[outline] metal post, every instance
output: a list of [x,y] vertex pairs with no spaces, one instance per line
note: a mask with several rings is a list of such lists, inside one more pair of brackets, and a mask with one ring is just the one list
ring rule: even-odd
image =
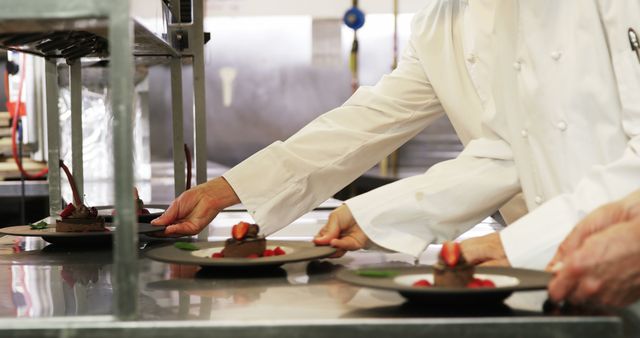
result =
[[60,136],[59,115],[58,102],[59,98],[58,83],[58,73],[55,59],[47,59],[45,62],[45,93],[47,120],[48,167],[49,193],[49,212],[50,216],[56,216],[62,205],[61,199],[60,170],[59,164],[60,154]]
[[110,89],[112,94],[111,105],[114,115],[113,132],[114,148],[115,198],[115,205],[117,212],[115,219],[116,228],[114,242],[114,262],[115,286],[114,290],[115,304],[114,308],[116,316],[122,320],[135,320],[137,316],[138,304],[138,264],[137,259],[138,251],[137,218],[135,212],[133,196],[133,156],[132,152],[133,136],[132,116],[133,106],[133,57],[132,53],[133,33],[129,0],[116,0],[110,2],[109,29],[110,66],[109,79]]
[[[192,17],[193,21],[189,47],[193,53],[193,81],[194,103],[194,154],[196,174],[196,184],[201,184],[206,182],[207,178],[207,152],[206,129],[206,111],[205,88],[204,51],[204,28],[203,24],[204,18],[204,0],[193,0],[192,5],[193,12]],[[197,236],[201,240],[206,240],[208,237],[208,231],[203,231]]]
[[183,108],[182,85],[182,65],[180,57],[175,57],[171,59],[171,84],[173,121],[173,148],[174,170],[174,190],[176,198],[185,190],[185,158],[183,148],[184,139],[183,130]]
[[206,111],[205,88],[204,49],[204,40],[203,17],[204,7],[203,0],[193,0],[193,26],[190,49],[193,51],[193,80],[194,102],[194,152],[196,172],[196,183],[199,184],[205,183],[207,179],[206,160],[207,162],[206,135]]
[[72,166],[73,174],[80,197],[84,200],[84,192],[83,187],[84,183],[83,170],[83,143],[82,120],[82,91],[81,68],[81,64],[80,60],[76,60],[71,63],[69,71],[70,73],[70,80],[69,84],[70,90],[71,116],[71,132]]

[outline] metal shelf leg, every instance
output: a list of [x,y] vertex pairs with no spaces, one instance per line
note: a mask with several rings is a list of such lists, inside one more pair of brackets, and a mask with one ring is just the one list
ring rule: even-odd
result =
[[109,18],[110,63],[109,82],[112,95],[111,104],[114,116],[113,131],[115,168],[115,203],[117,214],[115,221],[116,228],[114,241],[115,303],[115,314],[119,320],[133,320],[137,319],[138,303],[138,226],[133,197],[133,156],[132,152],[133,138],[133,77],[134,69],[132,52],[133,40],[132,22],[130,18],[130,8],[128,0],[110,1],[111,8]]
[[183,148],[184,141],[183,128],[183,113],[182,66],[181,59],[176,57],[171,59],[171,86],[172,96],[173,126],[173,148],[174,170],[174,190],[176,198],[185,190],[185,158]]
[[70,65],[70,86],[71,120],[71,138],[72,142],[71,146],[72,150],[72,169],[80,197],[84,199],[83,157],[83,142],[82,119],[82,92],[81,69],[81,62],[77,60]]
[[45,61],[45,86],[46,102],[47,124],[48,162],[49,198],[49,212],[50,216],[55,216],[62,206],[59,162],[60,156],[60,138],[59,115],[58,102],[59,98],[58,81],[58,73],[55,59],[49,59]]

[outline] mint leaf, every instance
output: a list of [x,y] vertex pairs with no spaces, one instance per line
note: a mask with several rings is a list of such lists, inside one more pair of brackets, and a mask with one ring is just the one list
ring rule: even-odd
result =
[[199,247],[191,243],[185,242],[178,242],[174,243],[174,246],[179,249],[184,250],[192,251],[199,250]]
[[45,229],[48,227],[48,223],[44,222],[46,221],[42,221],[40,222],[31,224],[30,227],[33,230],[40,230]]
[[392,271],[378,270],[374,270],[369,269],[365,270],[357,270],[356,273],[357,275],[365,277],[380,278],[393,277],[397,275],[399,273]]

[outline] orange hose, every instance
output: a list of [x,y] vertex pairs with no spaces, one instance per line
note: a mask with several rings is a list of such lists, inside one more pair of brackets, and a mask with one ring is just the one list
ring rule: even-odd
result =
[[[21,57],[21,62],[20,73],[21,71],[17,101],[15,102],[14,113],[12,119],[11,138],[12,136],[12,152],[13,158],[19,170],[24,177],[28,179],[38,179],[42,177],[48,173],[48,168],[45,168],[39,172],[35,174],[30,174],[24,170],[21,159],[19,158],[18,154],[16,137],[17,125],[20,118],[20,100],[22,96],[22,91],[24,83],[25,75],[25,58],[24,53]],[[6,83],[8,83],[8,73],[5,78]],[[9,100],[9,96],[7,93],[7,100]],[[8,92],[8,85],[6,87]]]

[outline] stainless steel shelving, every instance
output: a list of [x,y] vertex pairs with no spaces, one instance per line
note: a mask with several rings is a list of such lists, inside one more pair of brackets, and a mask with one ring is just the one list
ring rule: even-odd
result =
[[[70,64],[70,81],[73,134],[72,132],[74,174],[82,187],[82,136],[77,127],[81,122],[82,117],[80,80],[82,68],[77,60],[86,57],[108,57],[110,102],[114,117],[113,123],[115,190],[116,227],[113,252],[114,264],[114,318],[107,316],[104,320],[135,320],[138,316],[138,263],[137,225],[133,197],[133,157],[132,153],[133,135],[131,121],[133,105],[133,64],[171,63],[172,73],[172,88],[174,115],[174,147],[181,150],[183,145],[181,67],[183,57],[194,59],[194,103],[196,179],[200,183],[206,181],[206,153],[204,95],[204,83],[203,70],[204,66],[203,0],[192,0],[193,23],[172,23],[166,40],[156,35],[132,17],[130,0],[3,0],[0,4],[0,48],[16,50],[45,57],[45,84],[48,146],[50,214],[54,215],[61,208],[59,158],[60,134],[59,125],[57,73],[58,59],[63,58]],[[184,180],[184,159],[181,151],[174,153],[174,169],[176,173],[176,194],[180,193]],[[172,41],[176,33],[188,41],[189,48],[173,48]],[[79,39],[77,44],[68,44],[75,38]],[[74,322],[73,316],[64,321]]]

